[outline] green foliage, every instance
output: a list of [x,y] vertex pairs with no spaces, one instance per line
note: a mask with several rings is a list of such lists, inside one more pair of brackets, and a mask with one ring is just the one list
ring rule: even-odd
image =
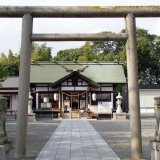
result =
[[52,48],[51,47],[47,47],[46,44],[47,43],[43,43],[42,45],[35,44],[37,43],[32,43],[32,47],[31,56],[33,61],[51,61],[52,57],[51,52]]
[[114,89],[114,95],[118,95],[119,92],[122,93],[122,85],[121,84],[117,84],[115,88]]
[[10,50],[9,49],[8,57],[5,57],[7,56],[3,53],[1,53],[0,60],[0,62],[5,71],[7,72],[8,76],[18,76],[19,74],[19,55],[17,54],[14,55],[12,51]]
[[[62,50],[57,53],[57,57],[56,55],[53,59],[56,61],[74,61],[72,60],[81,61],[94,61],[95,59],[98,61],[114,61],[115,59],[119,60],[121,59],[119,58],[124,59],[125,56],[123,54],[123,58],[120,57],[119,52],[121,52],[123,50],[125,43],[125,42],[104,41],[87,41],[83,46],[79,48],[73,49]],[[112,32],[105,32],[103,33],[108,33],[112,34]]]
[[1,82],[2,82],[6,79],[8,75],[7,71],[3,68],[2,64],[0,62],[0,87],[3,87],[1,86]]
[[[7,57],[4,53],[1,53],[0,58],[0,62],[4,70],[7,72],[8,76],[19,76],[19,70],[20,58],[20,54],[13,54],[12,50],[9,50],[8,55]],[[52,48],[46,46],[46,43],[45,43],[41,45],[35,44],[37,43],[33,43],[32,46],[32,51],[31,56],[32,54],[32,60],[37,61],[50,61],[52,58],[51,54],[51,50]]]
[[[74,49],[63,50],[58,52],[54,59],[60,61],[71,61],[75,60],[80,61],[92,61],[96,59],[98,61],[123,61],[125,65],[123,65],[126,77],[127,77],[127,70],[126,55],[126,51],[125,42],[101,41],[89,41],[91,42],[86,42],[82,47]],[[139,28],[136,29],[137,43],[137,49],[138,67],[139,79],[140,77],[142,83],[148,84],[155,83],[160,83],[160,37],[156,35],[152,34],[150,34],[147,30]],[[121,33],[125,33],[125,29],[124,28],[121,32]],[[108,33],[112,34],[112,32],[105,32],[103,33]]]
[[[123,61],[125,65],[123,65],[126,77],[127,77],[126,51],[125,42],[117,41],[119,42],[109,41],[87,41],[82,47],[78,48],[73,48],[59,51],[56,56],[52,57],[51,52],[52,48],[51,47],[47,47],[46,43],[39,45],[35,43],[32,44],[32,51],[31,55],[33,61],[50,61],[53,59],[56,61],[94,61],[95,59],[98,61]],[[150,34],[147,30],[139,28],[136,29],[137,43],[137,47],[138,69],[138,73],[142,83],[148,84],[155,83],[160,83],[160,37],[156,35],[152,34]],[[8,73],[10,75],[18,75],[19,73],[19,61],[20,55],[18,54],[13,54],[11,50],[9,50],[8,57],[3,53],[1,53],[0,58],[0,62],[3,67]],[[121,33],[125,33],[125,29],[124,28],[121,32]],[[114,34],[111,32],[103,32],[105,33]]]
[[90,42],[86,42],[84,46],[81,47],[81,51],[82,55],[83,56],[85,61],[94,61],[92,60],[96,59],[96,49],[94,45]]
[[[104,55],[111,53],[114,55],[119,54],[119,51],[120,53],[123,49],[125,45],[125,42],[121,41],[115,42],[117,41],[93,41],[92,43],[95,49],[101,54],[106,54]],[[103,32],[101,33],[106,33],[113,34],[113,32]]]
[[160,45],[160,40],[159,36],[149,34],[147,30],[142,29],[138,28],[137,31],[137,46],[138,64],[138,71],[140,79],[141,79],[142,83],[149,84],[158,83],[160,76],[160,71],[159,73],[160,66],[159,62],[160,54],[160,48],[159,43]]
[[75,49],[77,48],[73,49],[67,49],[62,51],[62,50],[57,53],[57,57],[56,55],[53,59],[57,61],[72,61],[76,60],[77,61],[79,56],[83,55],[81,54],[81,50],[79,49]]

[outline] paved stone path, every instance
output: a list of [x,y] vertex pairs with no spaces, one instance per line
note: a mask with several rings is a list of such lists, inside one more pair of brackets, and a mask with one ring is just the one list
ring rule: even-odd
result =
[[120,159],[110,147],[102,138],[99,134],[92,126],[87,120],[62,120],[62,121],[58,127],[37,157],[36,160],[120,160]]

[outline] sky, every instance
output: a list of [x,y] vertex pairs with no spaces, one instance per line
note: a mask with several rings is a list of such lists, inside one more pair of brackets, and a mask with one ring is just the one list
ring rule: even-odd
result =
[[[125,28],[124,18],[79,18],[78,19],[72,18],[34,18],[33,25],[33,33],[96,33],[104,31],[109,31],[113,32],[118,33]],[[0,0],[0,6],[143,6],[156,5],[160,5],[160,0],[136,0],[132,1],[126,0]],[[21,44],[21,30],[22,22],[21,18],[0,18],[0,53],[4,52],[7,56],[10,48],[14,53],[19,53]],[[136,18],[136,27],[141,28],[148,30],[152,34],[160,35],[160,18]],[[46,42],[48,47],[52,47],[52,56],[56,56],[57,52],[61,50],[80,47],[86,42],[75,42]],[[44,42],[34,42],[39,44],[46,43]]]

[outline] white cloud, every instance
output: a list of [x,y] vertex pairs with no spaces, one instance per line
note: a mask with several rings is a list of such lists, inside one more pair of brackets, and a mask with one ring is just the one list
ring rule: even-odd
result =
[[[77,19],[71,18],[67,19],[61,18],[57,18],[49,19],[51,18],[43,19],[45,18],[34,19],[33,33],[94,33],[104,31],[110,31],[118,33],[125,27],[124,19],[122,18],[116,19],[118,18],[97,18],[87,19],[81,18]],[[124,1],[116,0],[109,1],[105,0],[74,0],[76,1],[70,0],[31,0],[1,0],[1,5],[5,5],[30,6],[127,6],[136,5],[134,6],[141,5],[159,5],[159,0],[140,0],[142,1],[135,0],[134,1],[122,0]],[[0,53],[3,52],[7,54],[10,48],[14,53],[18,53],[20,49],[21,39],[21,19],[9,18],[0,18],[1,23],[0,26]],[[136,18],[136,23],[139,28],[143,28],[149,30],[149,32],[155,34],[160,35],[160,29],[159,31],[160,22],[160,18]],[[47,42],[47,45],[53,48],[51,53],[54,55],[60,50],[79,47],[85,43],[83,42]]]

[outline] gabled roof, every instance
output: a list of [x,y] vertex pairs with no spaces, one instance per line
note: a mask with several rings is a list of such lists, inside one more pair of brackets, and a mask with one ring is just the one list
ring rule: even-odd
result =
[[85,81],[89,83],[89,85],[93,87],[94,88],[98,88],[101,86],[99,84],[84,76],[78,72],[77,71],[73,71],[73,72],[66,76],[51,84],[50,86],[51,88],[55,88],[59,86],[58,85],[62,83],[68,79],[71,78],[76,75],[77,76],[84,80]]
[[19,77],[18,76],[14,76],[12,77],[11,75],[10,77],[6,77],[8,78],[3,82],[0,84],[2,84],[2,88],[18,88],[19,86]]
[[94,82],[99,83],[107,83],[118,84],[126,83],[126,79],[125,77],[123,68],[121,64],[108,63],[104,62],[95,62],[97,63],[91,62],[55,62],[57,63],[51,62],[37,62],[31,64],[30,81],[30,83],[54,83],[66,76],[71,74],[71,71],[75,70],[79,71],[80,74],[88,78]]

